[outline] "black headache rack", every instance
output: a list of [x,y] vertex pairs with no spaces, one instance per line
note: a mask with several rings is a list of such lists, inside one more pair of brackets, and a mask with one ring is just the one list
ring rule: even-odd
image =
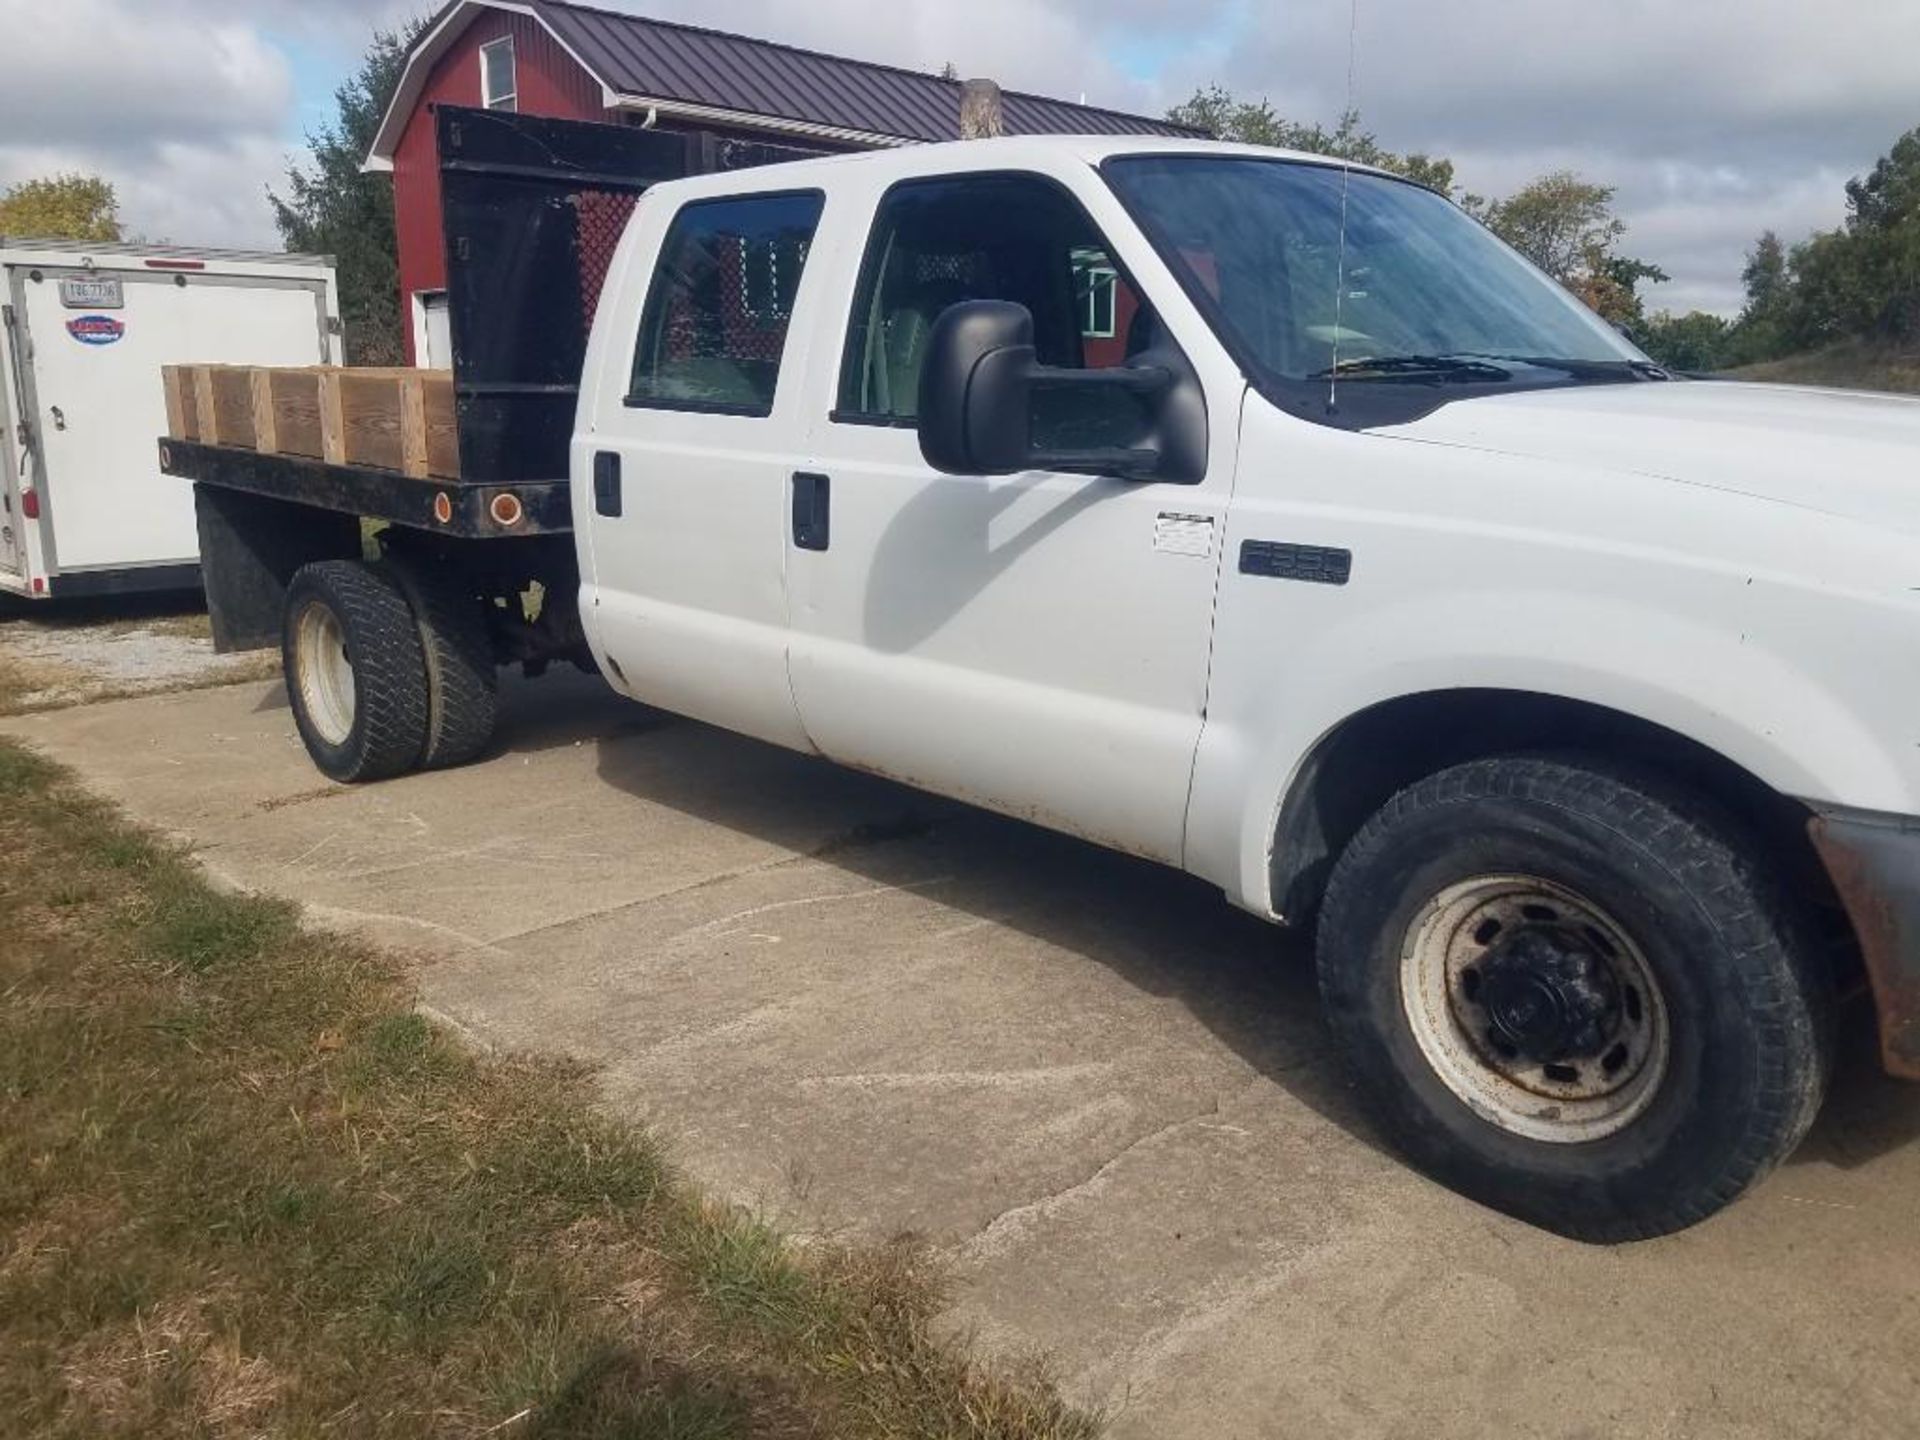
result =
[[[163,446],[162,469],[184,478],[470,539],[563,531],[570,526],[566,493],[570,441],[589,331],[619,241],[640,195],[661,180],[808,158],[821,152],[720,137],[444,106],[435,110],[459,464],[457,477],[424,480],[388,471],[172,441]],[[507,486],[522,500],[526,523],[504,528],[489,519],[492,497]],[[435,515],[436,495],[448,498]]]
[[696,138],[629,127],[550,120],[501,112],[443,107],[436,114],[449,315],[462,480],[482,486],[564,478],[588,334],[616,248],[638,198],[652,183],[700,171],[703,154]]
[[823,152],[748,142],[704,132],[682,133],[441,106],[436,115],[458,457],[457,475],[423,478],[394,470],[173,439],[159,441],[162,471],[194,481],[204,575],[217,647],[224,651],[276,643],[279,606],[292,571],[311,561],[360,555],[362,519],[386,523],[399,541],[504,577],[528,564],[551,585],[572,562],[568,454],[589,330],[619,241],[639,196],[660,180],[808,158]]

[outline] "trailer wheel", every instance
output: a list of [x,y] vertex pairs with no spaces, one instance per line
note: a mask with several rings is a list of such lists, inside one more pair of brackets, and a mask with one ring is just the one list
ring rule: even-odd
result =
[[428,713],[421,765],[425,768],[449,768],[469,763],[483,752],[493,737],[497,713],[497,671],[482,598],[460,583],[457,574],[402,560],[391,560],[388,567],[408,598],[418,629],[428,680]]
[[1829,1075],[1831,999],[1800,920],[1733,829],[1701,803],[1657,780],[1602,763],[1515,756],[1460,765],[1404,790],[1367,823],[1337,864],[1322,913],[1318,962],[1328,1018],[1380,1120],[1421,1169],[1492,1207],[1570,1237],[1606,1243],[1672,1232],[1707,1218],[1756,1183],[1796,1147],[1816,1114]]
[[314,764],[330,778],[347,784],[397,776],[419,765],[426,737],[428,704],[427,670],[417,627],[407,597],[385,567],[358,561],[330,560],[302,566],[288,587],[283,624],[283,667],[296,724]]

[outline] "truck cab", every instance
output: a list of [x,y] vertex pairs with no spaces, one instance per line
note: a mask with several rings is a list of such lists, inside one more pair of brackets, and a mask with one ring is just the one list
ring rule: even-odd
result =
[[1190,870],[1262,916],[1315,929],[1329,1020],[1386,1126],[1428,1170],[1486,1202],[1585,1238],[1622,1239],[1691,1224],[1763,1176],[1804,1134],[1826,1079],[1832,1006],[1864,977],[1877,997],[1888,1068],[1919,1076],[1920,770],[1919,402],[1672,378],[1442,196],[1367,168],[1269,149],[1127,139],[1004,140],[918,148],[660,184],[640,202],[610,276],[589,346],[571,463],[585,637],[612,685],[637,699]]

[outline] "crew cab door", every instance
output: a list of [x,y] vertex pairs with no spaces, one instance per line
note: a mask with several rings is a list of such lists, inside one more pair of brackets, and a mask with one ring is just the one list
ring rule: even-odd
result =
[[811,740],[831,757],[1165,861],[1180,860],[1190,769],[1205,710],[1211,619],[1241,386],[1208,384],[1215,415],[1208,471],[1196,486],[1041,472],[989,479],[940,475],[921,459],[916,428],[918,377],[932,323],[947,306],[969,299],[1015,300],[1033,311],[1041,362],[1065,366],[1122,364],[1163,323],[1131,278],[1155,258],[1121,255],[1065,185],[1034,173],[954,174],[899,183],[866,203],[832,247],[844,269],[832,288],[850,310],[840,351],[812,361],[813,459],[790,483],[789,565],[791,685]]
[[802,388],[813,286],[801,284],[824,202],[819,191],[779,191],[696,198],[638,219],[617,302],[604,312],[588,359],[595,418],[574,440],[575,516],[583,537],[583,619],[611,683],[637,699],[781,744],[807,749],[788,684],[783,506],[790,474],[806,438]]

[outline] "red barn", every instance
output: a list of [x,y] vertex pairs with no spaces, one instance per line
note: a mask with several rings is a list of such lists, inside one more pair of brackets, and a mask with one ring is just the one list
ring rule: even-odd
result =
[[[409,53],[396,95],[373,144],[367,167],[393,173],[403,313],[409,317],[408,356],[416,362],[446,366],[450,353],[445,324],[446,259],[433,109],[440,105],[501,109],[562,120],[639,125],[709,137],[714,145],[773,145],[798,155],[953,139],[958,133],[961,82],[936,75],[838,57],[721,32],[552,0],[452,0],[419,35]],[[1008,91],[1003,108],[1008,133],[1192,134],[1168,122]]]

